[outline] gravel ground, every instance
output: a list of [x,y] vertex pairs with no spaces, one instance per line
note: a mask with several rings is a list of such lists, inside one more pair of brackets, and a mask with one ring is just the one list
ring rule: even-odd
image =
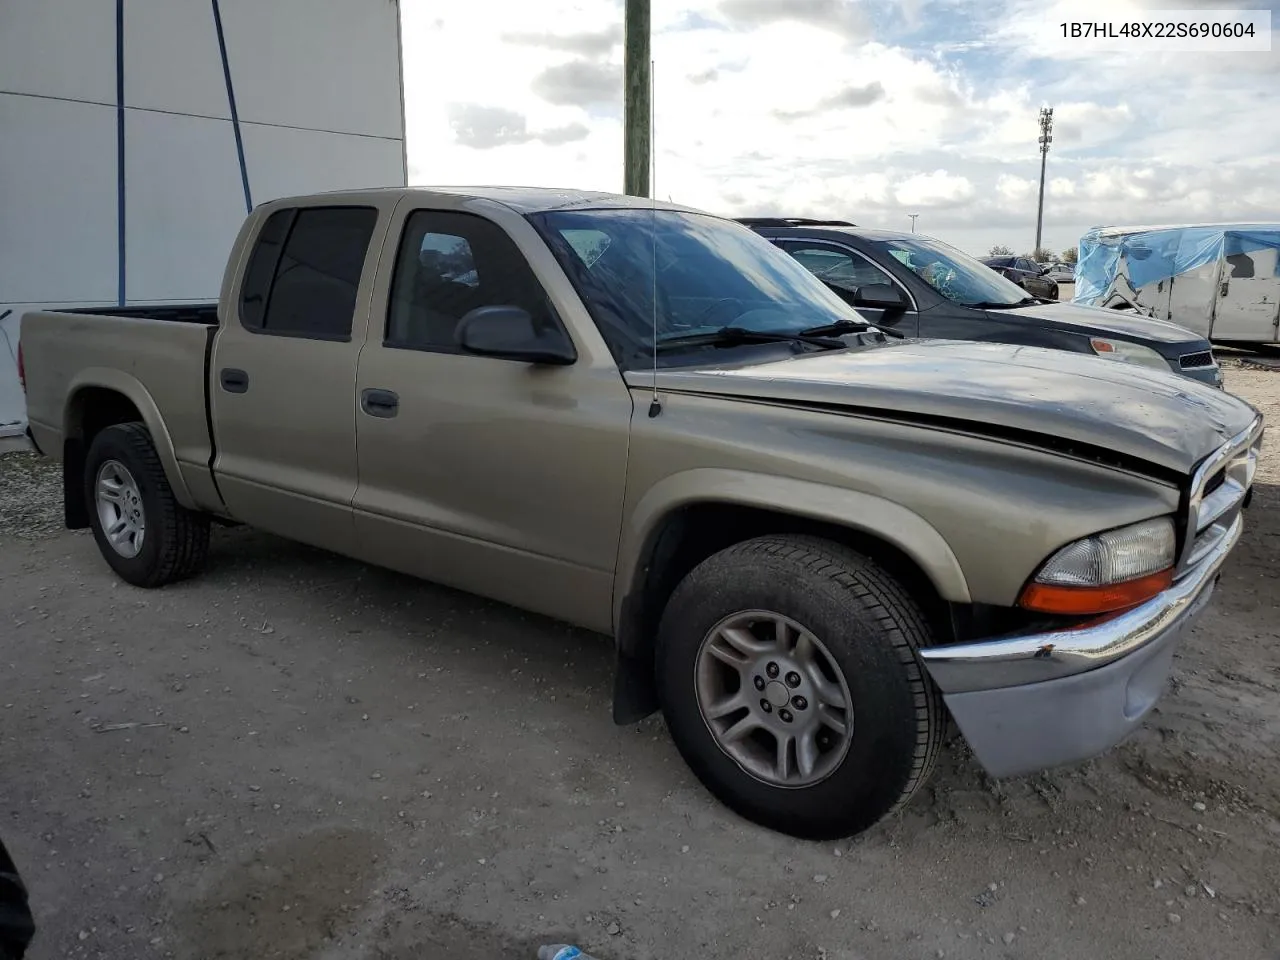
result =
[[57,533],[63,529],[62,508],[61,476],[59,464],[24,450],[4,451],[0,449],[0,545],[11,539],[26,541],[40,540]]
[[[1139,734],[1106,756],[1076,769],[994,784],[954,745],[927,790],[897,818],[852,843],[809,845],[748,826],[711,801],[682,765],[657,719],[623,730],[609,723],[610,652],[595,636],[249,531],[217,531],[208,574],[186,585],[145,593],[110,577],[87,534],[57,531],[59,475],[26,453],[0,457],[0,830],[28,879],[40,923],[34,958],[197,958],[530,960],[539,941],[577,941],[608,960],[679,957],[874,958],[1274,958],[1280,955],[1280,664],[1274,572],[1280,549],[1280,468],[1272,434],[1244,539],[1229,563],[1213,606],[1178,655],[1173,689]],[[1231,364],[1227,384],[1280,421],[1280,374]]]

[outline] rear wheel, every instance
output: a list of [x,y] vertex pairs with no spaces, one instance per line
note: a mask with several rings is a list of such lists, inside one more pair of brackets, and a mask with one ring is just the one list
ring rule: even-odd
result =
[[190,577],[203,566],[207,553],[210,524],[207,516],[188,510],[177,503],[147,428],[138,422],[109,426],[94,437],[85,459],[84,492],[92,530],[102,556],[121,578],[137,586],[156,587]]
[[724,803],[754,822],[802,838],[829,839],[861,832],[905,803],[927,779],[940,748],[946,718],[937,691],[928,680],[915,651],[929,638],[923,615],[901,586],[866,556],[817,538],[765,537],[732,546],[701,563],[675,590],[659,627],[657,671],[664,714],[676,745],[697,776]]

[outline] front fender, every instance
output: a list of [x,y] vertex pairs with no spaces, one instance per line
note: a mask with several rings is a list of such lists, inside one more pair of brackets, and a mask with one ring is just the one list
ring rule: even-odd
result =
[[126,372],[111,368],[88,367],[77,373],[70,383],[67,392],[68,399],[63,413],[63,438],[74,438],[80,436],[78,396],[85,389],[94,388],[111,390],[127,398],[137,409],[150,433],[166,477],[179,504],[189,509],[198,509],[179,468],[173,441],[154,398],[142,383]]
[[623,601],[644,571],[639,569],[652,535],[673,511],[698,503],[719,503],[783,512],[813,520],[828,522],[877,537],[898,547],[918,564],[944,600],[960,603],[972,602],[969,589],[960,564],[949,545],[932,525],[907,508],[877,496],[801,480],[731,469],[699,468],[670,475],[649,488],[630,512],[622,532],[613,615],[616,630],[623,624]]

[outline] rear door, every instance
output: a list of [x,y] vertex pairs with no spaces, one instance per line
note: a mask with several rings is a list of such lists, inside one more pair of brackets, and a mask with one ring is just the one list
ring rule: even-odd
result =
[[1016,282],[1016,276],[1013,269],[1013,259],[1001,257],[999,258],[988,258],[982,261],[985,265],[999,273],[1007,278]]
[[[909,337],[916,336],[920,316],[909,291],[888,272],[862,253],[842,245],[822,241],[783,239],[774,242],[813,274],[831,286],[838,295],[852,306],[870,322],[887,329],[895,330]],[[858,306],[854,303],[857,288],[874,284],[888,284],[898,290],[910,306],[906,311],[892,312]]]
[[224,500],[234,518],[284,536],[349,554],[355,545],[351,506],[357,483],[355,389],[357,362],[368,324],[368,305],[380,244],[374,241],[384,228],[395,199],[356,195],[349,199],[327,197],[323,205],[269,208],[259,213],[261,228],[222,307],[223,315],[210,366],[213,425],[216,447],[215,474]]
[[1018,268],[1016,258],[1009,257],[983,261],[988,266],[1012,282],[1022,286],[1024,279],[1024,272]]
[[1041,296],[1047,296],[1049,289],[1049,284],[1042,278],[1040,270],[1036,264],[1027,258],[1016,258],[1014,262],[1015,275],[1013,279],[1034,295]]
[[[439,197],[428,208],[407,200],[391,225],[384,275],[375,294],[367,344],[361,356],[357,375],[359,486],[353,503],[361,556],[373,562],[605,632],[611,629],[613,580],[625,488],[631,397],[613,359],[548,250],[527,221],[504,208]],[[456,339],[457,324],[470,310],[499,305],[521,306],[538,321],[564,327],[574,341],[579,360],[570,366],[549,366],[463,353]],[[561,279],[544,285],[538,273]],[[564,322],[575,311],[579,322]]]
[[1276,248],[1265,248],[1260,250],[1238,253],[1225,257],[1212,330],[1215,339],[1260,342],[1280,339],[1276,323],[1280,317],[1280,273]]

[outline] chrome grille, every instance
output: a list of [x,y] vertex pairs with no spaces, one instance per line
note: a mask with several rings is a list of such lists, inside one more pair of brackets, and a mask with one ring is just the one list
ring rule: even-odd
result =
[[1214,357],[1212,351],[1204,351],[1181,355],[1179,358],[1179,364],[1182,369],[1187,369],[1207,367],[1214,365]]
[[1186,528],[1187,533],[1176,575],[1180,577],[1193,568],[1219,545],[1228,534],[1240,515],[1243,503],[1254,479],[1263,435],[1263,420],[1259,416],[1247,429],[1233,438],[1208,457],[1197,470],[1192,479]]

